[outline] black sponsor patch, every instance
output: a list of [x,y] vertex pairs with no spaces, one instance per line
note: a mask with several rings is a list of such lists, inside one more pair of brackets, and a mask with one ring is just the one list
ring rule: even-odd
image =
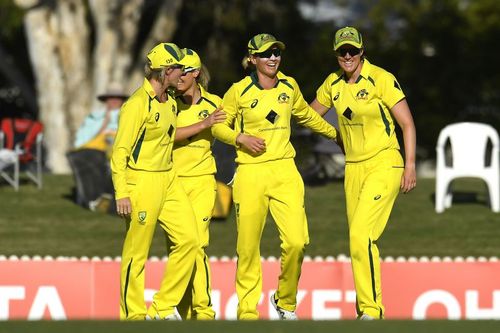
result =
[[278,115],[275,111],[271,110],[266,117],[267,120],[273,124],[277,121],[278,117]]
[[348,106],[344,112],[343,111],[343,116],[350,120],[352,120],[353,113],[351,109]]

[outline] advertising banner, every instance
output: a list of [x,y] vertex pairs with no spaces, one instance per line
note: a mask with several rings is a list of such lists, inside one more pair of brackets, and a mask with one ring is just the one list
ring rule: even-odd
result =
[[[120,265],[119,261],[21,260],[0,260],[0,320],[18,319],[26,320],[119,319],[119,275]],[[387,319],[500,319],[500,262],[382,262],[383,295]],[[297,314],[299,318],[321,320],[355,319],[355,296],[350,261],[308,261],[303,264],[297,300]],[[211,260],[212,280],[212,301],[218,319],[236,320],[237,298],[234,285],[236,262],[231,260]],[[263,292],[258,308],[261,319],[278,319],[275,311],[269,304],[269,299],[276,287],[280,269],[279,261],[263,261]],[[148,305],[160,283],[167,261],[149,260],[146,266],[145,299]]]

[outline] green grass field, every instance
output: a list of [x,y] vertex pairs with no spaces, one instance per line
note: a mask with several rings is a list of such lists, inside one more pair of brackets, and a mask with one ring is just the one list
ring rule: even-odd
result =
[[143,332],[156,332],[195,333],[199,332],[208,333],[327,333],[335,332],[369,333],[443,333],[498,332],[500,328],[500,322],[496,321],[393,321],[363,322],[351,321],[307,321],[289,322],[267,321],[247,322],[227,321],[205,322],[137,322],[132,323],[101,321],[35,322],[8,322],[0,323],[0,333],[15,333],[19,332],[40,333],[64,333],[69,332],[76,333],[85,332],[101,333],[118,332],[122,333]]
[[[44,189],[40,191],[30,184],[23,185],[18,193],[4,184],[0,184],[0,255],[85,256],[119,256],[124,235],[124,223],[119,217],[91,212],[72,203],[73,178],[69,176],[46,175]],[[443,214],[435,214],[433,201],[434,179],[421,179],[414,192],[399,197],[388,226],[379,245],[382,256],[452,256],[500,256],[500,218],[486,206],[486,187],[479,181],[469,179],[456,181],[457,202]],[[418,332],[500,332],[500,321],[402,321],[362,322],[347,320],[343,321],[301,321],[293,323],[264,321],[252,322],[221,321],[215,322],[149,322],[127,323],[115,321],[72,321],[58,322],[44,321],[36,322],[14,321],[0,322],[0,333],[30,332],[34,333],[83,332],[166,332],[243,333],[270,332],[274,333],[359,332],[409,333]],[[347,232],[342,183],[332,183],[325,186],[307,188],[306,201],[311,240],[307,253],[311,256],[335,256],[348,253]],[[234,256],[236,235],[234,216],[230,216],[226,221],[213,222],[211,228],[211,243],[209,254],[213,256]],[[261,245],[263,256],[279,256],[279,249],[277,232],[270,218]],[[160,229],[156,234],[150,255],[165,256],[164,238]]]
[[[85,256],[120,256],[125,229],[123,221],[118,217],[92,212],[74,204],[72,200],[73,180],[71,176],[45,175],[43,190],[38,190],[27,182],[16,192],[4,183],[0,183],[0,233],[2,237],[0,244],[0,255]],[[472,179],[459,180],[455,182],[457,202],[441,215],[434,212],[434,179],[420,179],[417,188],[409,194],[399,196],[388,226],[379,243],[382,256],[442,256],[487,256],[500,256],[500,217],[489,209],[486,203],[486,187],[481,181]],[[320,187],[307,187],[306,192],[306,204],[311,242],[306,253],[311,256],[335,256],[348,253],[347,227],[342,183],[336,182]],[[208,251],[210,256],[235,256],[236,231],[233,214],[227,220],[211,222],[211,244]],[[262,256],[279,256],[279,247],[277,231],[273,222],[269,219],[261,244]],[[150,256],[165,256],[165,243],[162,231],[157,229]]]

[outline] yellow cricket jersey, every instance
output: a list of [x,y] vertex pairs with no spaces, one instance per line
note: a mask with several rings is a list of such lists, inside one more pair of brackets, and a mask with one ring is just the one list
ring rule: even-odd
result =
[[[211,129],[207,128],[196,135],[182,141],[174,143],[173,158],[175,168],[179,176],[196,176],[214,174],[216,173],[216,165],[214,157],[212,154],[211,147],[214,139],[211,132]],[[200,122],[217,109],[222,104],[222,99],[215,95],[208,93],[203,87],[199,86],[201,93],[201,99],[194,105],[184,103],[181,95],[176,98],[178,108],[177,121],[177,128],[184,127]]]
[[121,108],[117,133],[114,144],[111,160],[111,167],[116,199],[128,197],[126,173],[126,168],[148,171],[166,171],[172,169],[172,150],[175,137],[177,108],[175,100],[171,97],[164,103],[160,103],[149,81],[145,79],[143,85],[137,89]]
[[339,121],[339,128],[346,155],[346,162],[356,162],[366,160],[376,155],[381,151],[387,149],[400,149],[395,132],[395,124],[390,112],[391,108],[405,97],[399,84],[394,76],[385,70],[372,64],[365,58],[360,75],[356,83],[348,84],[342,70],[330,74],[317,91],[317,100],[326,107],[335,107]]
[[305,100],[295,79],[278,72],[278,83],[271,89],[263,89],[258,82],[257,74],[255,72],[240,81],[232,85],[223,97],[223,110],[227,116],[225,123],[213,125],[212,131],[217,139],[236,146],[235,141],[239,132],[265,139],[266,151],[261,155],[253,156],[238,147],[236,162],[240,164],[264,162],[295,157],[295,151],[290,141],[291,127],[290,121],[292,116],[296,119],[298,123],[310,129],[331,139],[335,139],[337,134],[335,128],[329,124],[311,108]]

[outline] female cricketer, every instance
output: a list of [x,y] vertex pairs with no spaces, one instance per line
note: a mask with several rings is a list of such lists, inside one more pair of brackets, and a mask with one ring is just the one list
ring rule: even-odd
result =
[[178,309],[181,317],[196,319],[215,319],[215,313],[212,307],[210,281],[210,269],[208,259],[205,250],[209,244],[209,228],[216,197],[216,182],[215,178],[216,168],[215,160],[212,154],[211,147],[214,139],[211,133],[212,125],[225,120],[225,114],[218,109],[222,101],[220,97],[209,93],[206,89],[209,81],[208,72],[201,62],[200,58],[196,52],[190,49],[183,49],[185,56],[183,60],[186,66],[177,85],[177,103],[178,107],[177,122],[177,128],[173,153],[174,165],[180,181],[193,207],[197,223],[200,242],[200,250],[197,255],[192,285],[187,291]]
[[[347,216],[349,227],[350,251],[357,301],[356,307],[359,318],[365,320],[384,318],[384,308],[382,300],[379,253],[377,243],[386,225],[399,190],[406,194],[416,186],[415,154],[416,138],[415,128],[412,116],[401,87],[393,75],[383,69],[372,64],[364,57],[362,35],[353,27],[344,27],[335,33],[334,48],[340,68],[337,72],[330,74],[319,88],[315,100],[310,104],[319,114],[324,115],[333,106],[338,114],[340,134],[346,156],[345,177],[345,189]],[[393,117],[403,131],[405,158],[404,164],[400,153]]]
[[227,117],[224,123],[213,125],[214,133],[217,139],[237,147],[237,167],[233,190],[233,200],[236,208],[237,230],[237,255],[236,290],[239,302],[237,312],[238,319],[258,319],[257,305],[260,299],[262,288],[262,276],[260,252],[260,242],[269,209],[277,226],[281,243],[281,270],[276,293],[271,296],[271,303],[282,320],[296,320],[296,298],[298,285],[305,248],[309,241],[308,229],[304,205],[304,184],[294,162],[295,151],[290,141],[291,117],[295,118],[297,122],[331,139],[336,139],[337,131],[314,111],[305,101],[295,79],[278,71],[285,45],[270,34],[258,34],[248,41],[248,53],[247,62],[254,67],[255,71],[230,87],[223,99],[223,107]]
[[[126,219],[126,235],[122,251],[120,293],[120,318],[126,320],[163,319],[178,319],[175,308],[181,300],[190,282],[199,245],[198,231],[194,214],[190,203],[172,167],[172,150],[175,136],[177,107],[174,98],[164,94],[168,87],[176,87],[184,66],[182,51],[174,43],[161,43],[148,52],[143,85],[135,91],[121,109],[118,128],[111,159],[112,176],[115,190],[117,213]],[[151,306],[147,310],[144,299],[145,266],[154,232],[158,221],[166,234],[169,247],[169,257],[163,279],[158,292],[154,296]],[[163,94],[166,98],[160,99]]]

